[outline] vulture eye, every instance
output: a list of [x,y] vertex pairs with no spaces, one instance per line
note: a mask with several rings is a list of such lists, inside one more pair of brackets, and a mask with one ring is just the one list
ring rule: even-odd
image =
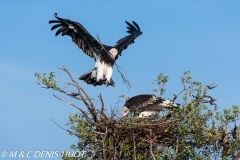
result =
[[112,53],[110,53],[111,58],[114,59],[114,57]]

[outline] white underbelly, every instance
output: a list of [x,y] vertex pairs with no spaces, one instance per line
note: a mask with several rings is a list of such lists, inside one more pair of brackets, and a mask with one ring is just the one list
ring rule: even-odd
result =
[[112,76],[113,71],[112,70],[112,66],[100,61],[98,58],[95,64],[96,69],[97,67],[97,81],[100,79],[105,78],[109,81]]
[[105,62],[96,61],[95,65],[96,69],[97,67],[99,72],[100,69],[102,71],[104,76],[106,75],[110,67],[111,69],[112,67],[104,63]]
[[139,115],[139,117],[141,117],[142,118],[151,116],[157,113],[156,111],[144,111],[145,112],[141,112]]

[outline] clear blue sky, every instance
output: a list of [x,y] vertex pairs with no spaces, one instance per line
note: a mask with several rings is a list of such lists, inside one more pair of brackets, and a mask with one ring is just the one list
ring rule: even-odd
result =
[[[0,152],[15,150],[21,151],[52,150],[70,150],[68,146],[78,140],[73,137],[68,138],[68,133],[59,128],[48,119],[52,118],[62,127],[68,120],[69,114],[78,112],[77,110],[53,97],[53,93],[61,97],[66,98],[62,94],[40,88],[35,83],[34,72],[42,73],[54,71],[61,82],[70,82],[67,75],[56,68],[65,65],[76,79],[81,75],[94,67],[94,61],[83,53],[68,37],[54,36],[55,32],[50,31],[51,26],[48,21],[54,19],[53,15],[56,11],[60,17],[67,18],[82,23],[93,36],[99,35],[103,44],[114,45],[117,40],[127,35],[125,20],[130,21],[135,20],[139,25],[144,33],[128,49],[123,52],[117,63],[122,67],[122,71],[132,85],[131,91],[127,89],[115,67],[113,77],[116,87],[95,87],[87,85],[80,81],[81,84],[92,97],[96,99],[95,103],[99,104],[97,97],[101,92],[108,110],[110,105],[114,107],[119,95],[124,94],[130,97],[140,94],[151,94],[153,86],[151,84],[159,73],[163,72],[170,76],[170,81],[166,86],[167,92],[164,98],[172,98],[172,94],[179,92],[182,88],[179,78],[185,70],[191,70],[193,78],[206,84],[216,83],[218,87],[209,93],[218,99],[217,104],[221,109],[228,108],[233,104],[240,104],[239,90],[240,92],[240,69],[240,1],[162,1],[158,0],[146,1],[83,1],[25,1],[0,1],[0,19],[1,23],[0,48],[0,81],[1,85],[0,94]],[[118,106],[123,106],[123,99]],[[76,102],[79,106],[84,107],[81,103]]]

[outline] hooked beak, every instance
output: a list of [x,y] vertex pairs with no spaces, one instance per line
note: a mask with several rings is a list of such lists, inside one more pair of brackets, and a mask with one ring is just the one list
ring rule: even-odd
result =
[[115,61],[115,57],[111,54],[110,53],[111,59],[114,63]]
[[122,118],[126,117],[124,116],[126,115],[122,115]]
[[125,116],[129,114],[129,111],[123,111],[122,114],[122,118],[126,117]]

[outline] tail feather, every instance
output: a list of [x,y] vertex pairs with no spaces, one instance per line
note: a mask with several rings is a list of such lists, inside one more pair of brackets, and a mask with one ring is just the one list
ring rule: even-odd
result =
[[91,84],[95,86],[97,85],[96,82],[97,81],[93,78],[94,79],[91,78],[92,72],[96,69],[92,69],[94,70],[91,70],[88,72],[79,77],[79,80],[83,80],[84,81],[88,84]]
[[[106,80],[101,81],[97,82],[96,80],[96,76],[92,76],[92,72],[95,71],[97,71],[97,68],[95,68],[93,69],[79,77],[79,80],[83,80],[84,81],[88,84],[95,86],[100,85],[98,86],[105,84],[106,82]],[[111,84],[107,84],[110,85],[114,86],[114,83],[112,79],[111,80]]]
[[92,71],[94,71],[94,69],[86,73],[79,77],[80,80],[85,80],[89,78],[90,77],[91,78]]

